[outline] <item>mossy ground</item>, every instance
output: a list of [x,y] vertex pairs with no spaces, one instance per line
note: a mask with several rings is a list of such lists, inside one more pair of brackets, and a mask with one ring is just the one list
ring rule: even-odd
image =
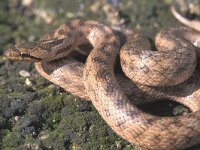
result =
[[[67,93],[63,90],[47,81],[37,73],[32,63],[13,62],[8,60],[3,57],[3,50],[13,44],[36,40],[45,33],[55,27],[69,20],[77,18],[86,20],[91,19],[110,24],[110,22],[105,11],[105,7],[110,4],[115,5],[114,1],[105,1],[98,2],[91,0],[86,1],[82,0],[68,0],[64,1],[60,0],[42,0],[44,1],[35,0],[31,6],[27,6],[19,0],[5,0],[0,2],[0,149],[10,150],[33,149],[63,149],[82,150],[91,149],[95,150],[100,149],[127,150],[136,148],[119,137],[107,126],[90,102],[84,101]],[[117,9],[119,12],[119,19],[123,19],[127,27],[132,28],[143,33],[147,36],[151,38],[162,28],[172,26],[179,25],[172,16],[169,9],[172,0],[164,0],[160,1],[154,0],[135,0],[131,1],[125,0],[119,1]],[[32,76],[28,78],[32,83],[31,87],[25,84],[26,78],[19,75],[19,70],[27,70]],[[42,13],[46,13],[47,17],[43,19]],[[37,11],[41,13],[37,15]]]

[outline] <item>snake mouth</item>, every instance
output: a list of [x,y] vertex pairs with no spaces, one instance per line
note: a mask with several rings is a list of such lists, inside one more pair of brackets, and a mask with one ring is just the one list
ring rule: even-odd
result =
[[23,60],[27,61],[25,60],[30,61],[36,61],[37,62],[42,60],[43,59],[39,58],[29,55],[23,56],[23,53],[21,56],[22,60]]

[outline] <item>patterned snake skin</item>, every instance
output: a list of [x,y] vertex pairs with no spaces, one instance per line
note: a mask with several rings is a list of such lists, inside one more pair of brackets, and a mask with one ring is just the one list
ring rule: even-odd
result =
[[[35,61],[36,67],[40,74],[49,80],[62,87],[71,93],[86,99],[91,100],[95,107],[110,127],[119,135],[129,142],[140,146],[147,149],[160,150],[171,150],[182,149],[200,143],[200,83],[200,73],[195,69],[197,60],[195,51],[200,47],[200,32],[185,27],[165,29],[156,36],[155,45],[159,51],[151,51],[152,47],[148,40],[142,35],[138,33],[129,31],[120,32],[94,21],[86,21],[74,20],[61,26],[43,37],[41,41],[37,42],[20,44],[13,47],[5,51],[5,55],[9,58],[14,60],[29,61]],[[185,105],[190,108],[192,112],[186,115],[171,117],[160,117],[151,115],[144,112],[137,108],[137,104],[145,103],[165,98],[174,100]],[[120,55],[121,65],[123,70],[126,74],[134,83],[132,83],[123,75],[114,75],[114,66],[121,47]],[[77,60],[76,54],[67,57],[74,49],[83,55],[89,54],[85,63]],[[92,51],[83,51],[81,46],[90,42],[92,46]],[[61,57],[67,56],[65,59]]]

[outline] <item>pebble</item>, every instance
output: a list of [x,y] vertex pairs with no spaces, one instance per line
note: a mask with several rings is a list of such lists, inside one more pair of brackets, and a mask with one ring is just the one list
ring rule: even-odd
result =
[[26,7],[30,6],[32,4],[33,0],[22,0],[22,5]]
[[53,19],[54,13],[51,11],[48,12],[42,9],[36,9],[33,11],[35,15],[42,19],[48,24],[52,23]]
[[33,85],[29,78],[26,78],[25,83],[27,86],[32,86]]
[[29,72],[25,70],[20,70],[19,73],[19,75],[26,78],[31,76]]
[[118,141],[115,142],[117,149],[122,149],[122,144]]
[[40,150],[41,149],[39,145],[35,143],[26,143],[28,144],[24,144],[25,149],[29,149]]
[[39,138],[42,140],[46,140],[45,139],[49,138],[49,135],[47,134],[43,135]]
[[18,121],[20,117],[19,116],[15,116],[14,119],[16,122]]

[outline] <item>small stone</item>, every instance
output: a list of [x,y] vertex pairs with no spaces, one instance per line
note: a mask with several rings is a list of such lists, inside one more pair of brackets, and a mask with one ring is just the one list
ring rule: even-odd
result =
[[35,143],[26,143],[28,144],[24,144],[25,149],[29,149],[40,150],[41,149],[39,145]]
[[35,15],[42,19],[48,24],[52,23],[54,14],[52,12],[48,12],[44,10],[40,9],[36,9],[33,11]]
[[20,72],[19,70],[19,75],[26,78],[26,77],[30,77],[31,76],[29,72],[25,70],[21,70]]
[[15,116],[14,119],[16,122],[19,120],[19,116]]
[[26,7],[30,6],[32,4],[33,0],[22,0],[22,5]]
[[40,139],[40,140],[44,140],[48,138],[49,138],[49,134],[45,134],[41,136]]
[[117,141],[116,140],[116,144],[115,142],[117,149],[122,149],[122,145],[121,142]]
[[32,86],[33,85],[29,78],[26,78],[25,83],[27,86]]

